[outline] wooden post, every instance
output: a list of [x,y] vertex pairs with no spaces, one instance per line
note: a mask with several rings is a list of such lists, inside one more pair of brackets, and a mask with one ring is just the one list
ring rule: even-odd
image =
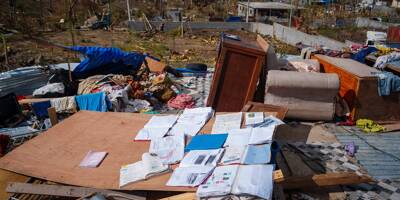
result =
[[56,110],[54,107],[50,107],[49,109],[48,107],[48,113],[52,126],[56,125],[58,122]]

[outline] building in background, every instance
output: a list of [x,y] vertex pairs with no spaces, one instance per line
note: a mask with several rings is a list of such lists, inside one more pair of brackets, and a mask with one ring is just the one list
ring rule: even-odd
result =
[[305,9],[303,7],[289,4],[288,3],[274,2],[249,2],[249,8],[247,2],[242,1],[238,3],[238,16],[246,18],[247,13],[247,9],[249,9],[249,17],[249,21],[264,22],[288,22],[290,17],[290,12],[292,12],[292,16],[298,16],[301,9]]

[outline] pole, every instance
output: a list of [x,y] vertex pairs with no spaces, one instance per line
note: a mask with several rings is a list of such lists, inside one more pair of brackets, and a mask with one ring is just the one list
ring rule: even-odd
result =
[[291,27],[292,21],[293,6],[293,0],[291,0],[290,8],[289,19],[289,27]]
[[131,16],[130,9],[130,5],[129,0],[126,0],[127,6],[128,17],[128,21],[131,21]]
[[250,10],[249,4],[250,6],[249,0],[247,2],[247,6],[246,19],[246,23],[250,22],[249,21],[249,8]]

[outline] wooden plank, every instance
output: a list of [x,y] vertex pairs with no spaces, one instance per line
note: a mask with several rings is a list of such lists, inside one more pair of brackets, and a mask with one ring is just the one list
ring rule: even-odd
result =
[[8,184],[6,191],[10,193],[34,194],[39,195],[60,196],[65,197],[74,197],[78,198],[81,197],[85,197],[95,193],[99,193],[105,196],[109,197],[113,197],[116,199],[122,199],[126,200],[128,198],[134,200],[145,200],[146,198],[140,196],[107,190],[89,188],[72,186],[56,185],[40,184],[36,184],[22,183],[13,182]]
[[20,105],[21,103],[21,105],[24,104],[29,104],[33,103],[42,102],[48,101],[54,98],[26,98],[28,99],[23,99],[18,101]]
[[344,173],[330,173],[314,175],[302,177],[293,177],[285,178],[280,182],[276,182],[283,185],[284,189],[297,189],[315,187],[323,187],[341,185],[348,185],[364,183],[372,182],[371,177],[365,176],[360,176],[355,173],[349,172]]
[[48,113],[52,126],[56,125],[58,122],[57,114],[56,111],[55,107],[51,107],[47,109],[48,111]]
[[24,182],[28,180],[29,178],[29,177],[15,173],[9,171],[3,170],[0,169],[0,199],[7,199],[9,198],[9,194],[6,192],[6,188],[9,182]]
[[194,193],[185,193],[181,194],[165,198],[159,199],[162,200],[196,200],[197,198],[196,199],[196,194]]

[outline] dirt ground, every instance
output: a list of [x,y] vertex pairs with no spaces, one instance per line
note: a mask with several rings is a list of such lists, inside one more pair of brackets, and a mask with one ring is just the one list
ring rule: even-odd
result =
[[[148,53],[175,67],[183,67],[188,63],[205,63],[211,67],[215,66],[216,50],[221,32],[210,30],[200,30],[187,33],[182,37],[180,33],[173,31],[162,33],[157,33],[152,35],[124,30],[117,31],[91,30],[85,31],[82,30],[73,32],[74,43],[70,32],[44,33],[38,39],[27,38],[20,35],[14,35],[7,38],[7,52],[9,65],[6,67],[4,56],[0,56],[0,71],[6,71],[15,68],[24,66],[52,64],[66,62],[80,62],[77,54],[65,50],[56,46],[50,45],[49,43],[65,46],[75,45],[88,46],[116,47],[126,51],[136,51],[144,53]],[[270,38],[265,38],[277,49],[276,52],[293,54],[297,53],[297,49]],[[255,39],[256,34],[244,31],[224,31],[227,33],[237,35],[242,38],[251,38]],[[4,51],[1,47],[0,55],[4,55]]]

